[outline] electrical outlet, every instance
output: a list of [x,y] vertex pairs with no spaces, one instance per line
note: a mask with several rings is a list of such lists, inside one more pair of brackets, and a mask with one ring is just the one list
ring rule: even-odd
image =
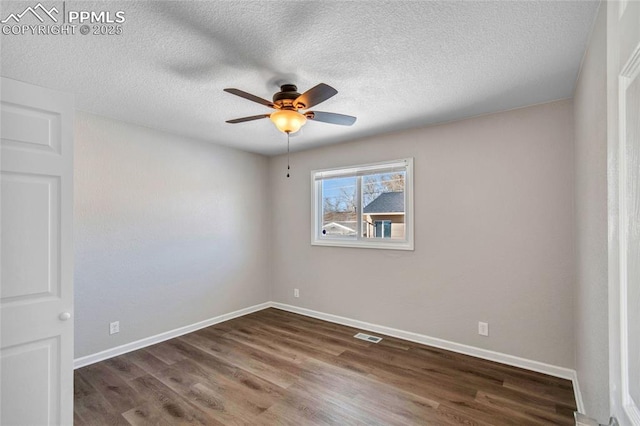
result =
[[110,329],[109,327],[110,335],[112,335],[118,333],[119,333],[119,321],[115,321],[110,323]]
[[295,298],[299,298],[300,296],[299,291],[300,290],[296,288],[295,290],[294,288],[294,296]]
[[479,322],[478,325],[478,334],[484,336],[488,336],[489,334],[489,324],[486,322]]

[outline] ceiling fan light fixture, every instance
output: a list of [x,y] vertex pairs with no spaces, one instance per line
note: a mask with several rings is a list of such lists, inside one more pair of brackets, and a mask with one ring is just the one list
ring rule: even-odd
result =
[[294,110],[282,109],[284,110],[278,110],[274,112],[269,116],[271,120],[279,130],[285,133],[294,133],[298,131],[305,124],[307,120],[306,116]]

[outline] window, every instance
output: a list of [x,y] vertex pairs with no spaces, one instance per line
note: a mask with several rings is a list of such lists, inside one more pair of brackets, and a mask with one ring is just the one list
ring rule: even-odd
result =
[[319,245],[413,250],[413,158],[335,169],[313,171],[311,175],[312,183],[312,245]]
[[376,220],[374,223],[375,228],[375,233],[374,237],[379,238],[391,238],[391,226],[392,222],[389,220]]

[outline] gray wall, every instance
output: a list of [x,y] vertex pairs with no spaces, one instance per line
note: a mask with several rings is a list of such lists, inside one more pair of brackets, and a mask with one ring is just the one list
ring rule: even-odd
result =
[[575,301],[576,369],[587,414],[604,422],[609,417],[608,342],[607,203],[607,127],[606,56],[606,4],[601,4],[578,81],[574,99],[575,150],[575,194],[576,246],[577,267]]
[[[268,234],[269,230],[268,163],[267,158],[80,112],[76,115],[75,156],[75,356],[80,357],[256,304],[268,301]],[[108,323],[120,320],[120,334],[108,336]]]
[[[575,275],[573,221],[573,121],[571,101],[560,101],[426,128],[390,134],[293,154],[291,158],[292,178],[286,179],[286,156],[270,159],[272,211],[272,298],[276,301],[383,325],[570,368],[574,368],[573,303]],[[415,252],[310,246],[310,170],[381,161],[403,157],[415,157]],[[489,321],[490,337],[477,335],[477,321]],[[293,288],[300,288],[300,299],[293,299]]]

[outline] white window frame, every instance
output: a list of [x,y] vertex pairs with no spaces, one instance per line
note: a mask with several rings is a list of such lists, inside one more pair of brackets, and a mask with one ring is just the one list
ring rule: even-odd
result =
[[[311,171],[311,245],[318,246],[352,247],[361,248],[405,250],[414,250],[414,223],[413,158],[404,158],[396,160],[367,164]],[[386,171],[401,170],[405,171],[405,240],[395,240],[384,238],[362,238],[362,205],[361,182],[362,176],[379,170],[380,174]],[[337,177],[348,177],[357,176],[357,196],[358,202],[356,237],[332,236],[322,235],[322,180]]]

